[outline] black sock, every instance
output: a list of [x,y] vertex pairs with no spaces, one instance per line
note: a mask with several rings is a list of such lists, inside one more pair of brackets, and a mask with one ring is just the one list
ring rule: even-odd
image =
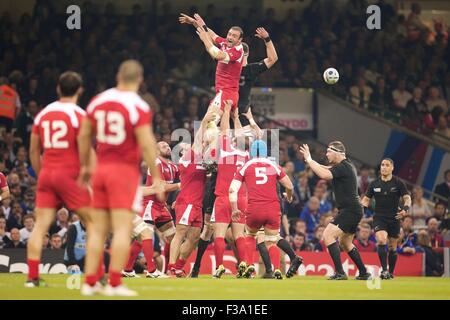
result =
[[383,271],[387,271],[387,245],[378,245],[377,248],[377,250],[379,258],[381,265]]
[[200,237],[198,245],[196,258],[195,263],[193,267],[193,270],[198,270],[200,269],[201,261],[205,251],[209,244],[209,240],[204,240],[201,238]]
[[394,272],[394,271],[397,259],[397,254],[396,250],[389,250],[388,260],[389,266],[389,271],[392,275]]
[[264,242],[260,242],[262,243],[257,244],[257,248],[262,259],[266,270],[266,273],[271,273],[272,271],[272,266],[270,258],[269,252]]
[[366,274],[367,272],[366,268],[360,256],[359,252],[356,247],[352,247],[354,248],[348,252],[348,254],[358,268],[360,276],[361,275]]
[[343,274],[345,273],[343,269],[341,260],[340,255],[340,250],[339,246],[337,242],[333,242],[335,243],[328,245],[328,250],[331,257],[333,261],[335,268],[336,273]]
[[296,255],[290,244],[284,239],[280,239],[277,243],[277,246],[285,252],[289,257],[291,261],[291,263],[296,256]]

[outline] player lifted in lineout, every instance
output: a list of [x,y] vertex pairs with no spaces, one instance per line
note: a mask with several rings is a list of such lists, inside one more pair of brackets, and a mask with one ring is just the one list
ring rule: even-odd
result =
[[161,232],[164,237],[165,245],[164,251],[167,264],[169,259],[170,243],[175,233],[175,227],[172,220],[172,217],[168,210],[166,201],[169,193],[178,190],[181,184],[173,182],[178,179],[178,167],[171,161],[171,148],[165,141],[157,142],[158,156],[156,160],[156,166],[164,183],[165,197],[163,201],[159,201],[155,195],[154,189],[152,186],[152,178],[150,170],[147,170],[146,186],[142,187],[143,197],[143,208],[137,221],[143,220],[144,225],[151,228],[148,231],[140,221],[133,230],[134,235],[138,240],[133,241],[130,256],[122,275],[126,277],[138,277],[133,269],[135,261],[141,250],[143,251],[147,264],[146,278],[163,278],[167,277],[165,274],[157,269],[153,260],[154,249],[153,248],[153,232],[155,227]]
[[[156,157],[156,145],[151,125],[151,110],[147,103],[140,98],[136,93],[143,79],[143,66],[136,60],[126,60],[120,66],[117,75],[117,87],[105,91],[94,97],[87,107],[87,116],[82,123],[79,139],[80,160],[81,164],[80,177],[83,182],[88,183],[90,179],[92,172],[88,165],[88,152],[94,137],[96,141],[97,164],[92,179],[93,195],[91,216],[92,220],[92,227],[87,239],[86,270],[85,282],[81,289],[82,295],[92,295],[100,293],[110,296],[134,296],[138,293],[123,286],[121,274],[129,255],[133,216],[141,211],[140,166],[141,154],[147,164],[152,175],[157,196],[162,200],[164,196],[164,190],[159,173],[155,165]],[[113,234],[111,246],[111,260],[109,270],[109,284],[103,289],[100,283],[96,273],[106,237],[111,230]]]
[[[87,113],[76,104],[82,92],[82,79],[78,73],[69,71],[62,74],[58,80],[57,91],[60,99],[48,105],[36,116],[32,130],[30,146],[30,157],[33,169],[38,177],[36,200],[36,222],[27,245],[27,253],[29,272],[25,287],[34,287],[45,286],[45,282],[39,278],[39,265],[41,256],[43,239],[55,217],[56,210],[63,205],[77,213],[84,222],[88,230],[90,229],[89,214],[90,196],[87,188],[77,184],[80,167],[77,139],[81,124]],[[87,147],[85,166],[93,166],[93,152]],[[41,160],[41,150],[44,154]]]
[[219,37],[214,31],[207,27],[201,16],[196,13],[193,18],[181,13],[179,20],[181,24],[191,24],[195,26],[198,34],[206,49],[212,58],[218,61],[216,70],[215,85],[216,94],[214,98],[211,102],[208,110],[213,111],[216,115],[214,123],[208,125],[213,130],[218,131],[216,125],[219,121],[225,105],[225,101],[232,100],[232,111],[237,108],[239,97],[239,83],[242,67],[244,55],[242,43],[243,36],[243,32],[242,28],[238,26],[234,26],[229,29],[226,38]]

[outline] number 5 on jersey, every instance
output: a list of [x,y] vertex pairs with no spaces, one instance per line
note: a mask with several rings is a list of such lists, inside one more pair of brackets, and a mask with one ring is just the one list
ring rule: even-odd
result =
[[266,172],[266,168],[264,167],[255,167],[255,177],[257,178],[261,178],[260,180],[256,180],[256,184],[259,185],[265,184],[268,180],[267,174]]

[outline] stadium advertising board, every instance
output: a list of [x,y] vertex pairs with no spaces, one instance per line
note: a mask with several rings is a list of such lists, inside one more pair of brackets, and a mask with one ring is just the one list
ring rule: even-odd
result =
[[313,109],[312,105],[313,101],[313,90],[309,89],[273,88],[253,88],[251,92],[251,105],[253,110],[290,128],[296,130],[313,130]]
[[[320,252],[301,252],[300,254],[304,259],[304,263],[300,268],[298,272],[299,276],[317,275],[330,276],[333,272],[333,265],[330,257],[328,253]],[[26,262],[26,251],[22,249],[9,249],[7,250],[0,250],[0,272],[5,273],[11,272],[22,273],[26,273],[28,268]],[[423,273],[423,254],[416,254],[411,256],[399,255],[395,275],[402,276],[421,276]],[[63,262],[64,250],[44,250],[40,270],[44,274],[49,274],[67,273],[67,269]],[[213,250],[207,250],[203,258],[200,273],[203,274],[212,274],[216,268],[215,258]],[[365,253],[361,253],[362,258],[369,270],[378,276],[379,270],[379,261],[376,253]],[[224,256],[224,265],[227,269],[227,273],[236,273],[236,259],[231,251],[227,250]],[[350,276],[354,276],[356,272],[356,267],[346,254],[342,254],[343,268]],[[185,271],[189,272],[195,260],[196,252],[195,250],[186,263]],[[258,253],[254,250],[254,262],[258,257]],[[290,265],[287,257],[286,266]],[[256,263],[257,272],[259,267]]]

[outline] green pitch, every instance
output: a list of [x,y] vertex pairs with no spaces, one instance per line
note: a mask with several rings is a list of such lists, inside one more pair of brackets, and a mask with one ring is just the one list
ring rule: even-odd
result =
[[[235,300],[256,299],[278,299],[282,300],[301,299],[389,299],[443,299],[450,300],[450,278],[398,277],[393,280],[387,281],[376,280],[371,282],[351,280],[343,281],[328,281],[323,277],[311,276],[280,280],[246,279],[236,279],[230,276],[225,276],[221,279],[215,279],[205,276],[195,279],[150,279],[142,278],[124,279],[126,284],[131,288],[139,292],[139,299],[177,300],[190,299],[231,299]],[[24,288],[25,274],[0,274],[0,299],[84,299],[77,289],[67,289],[68,275],[42,275],[48,284],[48,288]],[[77,286],[77,280],[68,281],[70,286]],[[103,297],[96,297],[92,299],[106,299]]]

